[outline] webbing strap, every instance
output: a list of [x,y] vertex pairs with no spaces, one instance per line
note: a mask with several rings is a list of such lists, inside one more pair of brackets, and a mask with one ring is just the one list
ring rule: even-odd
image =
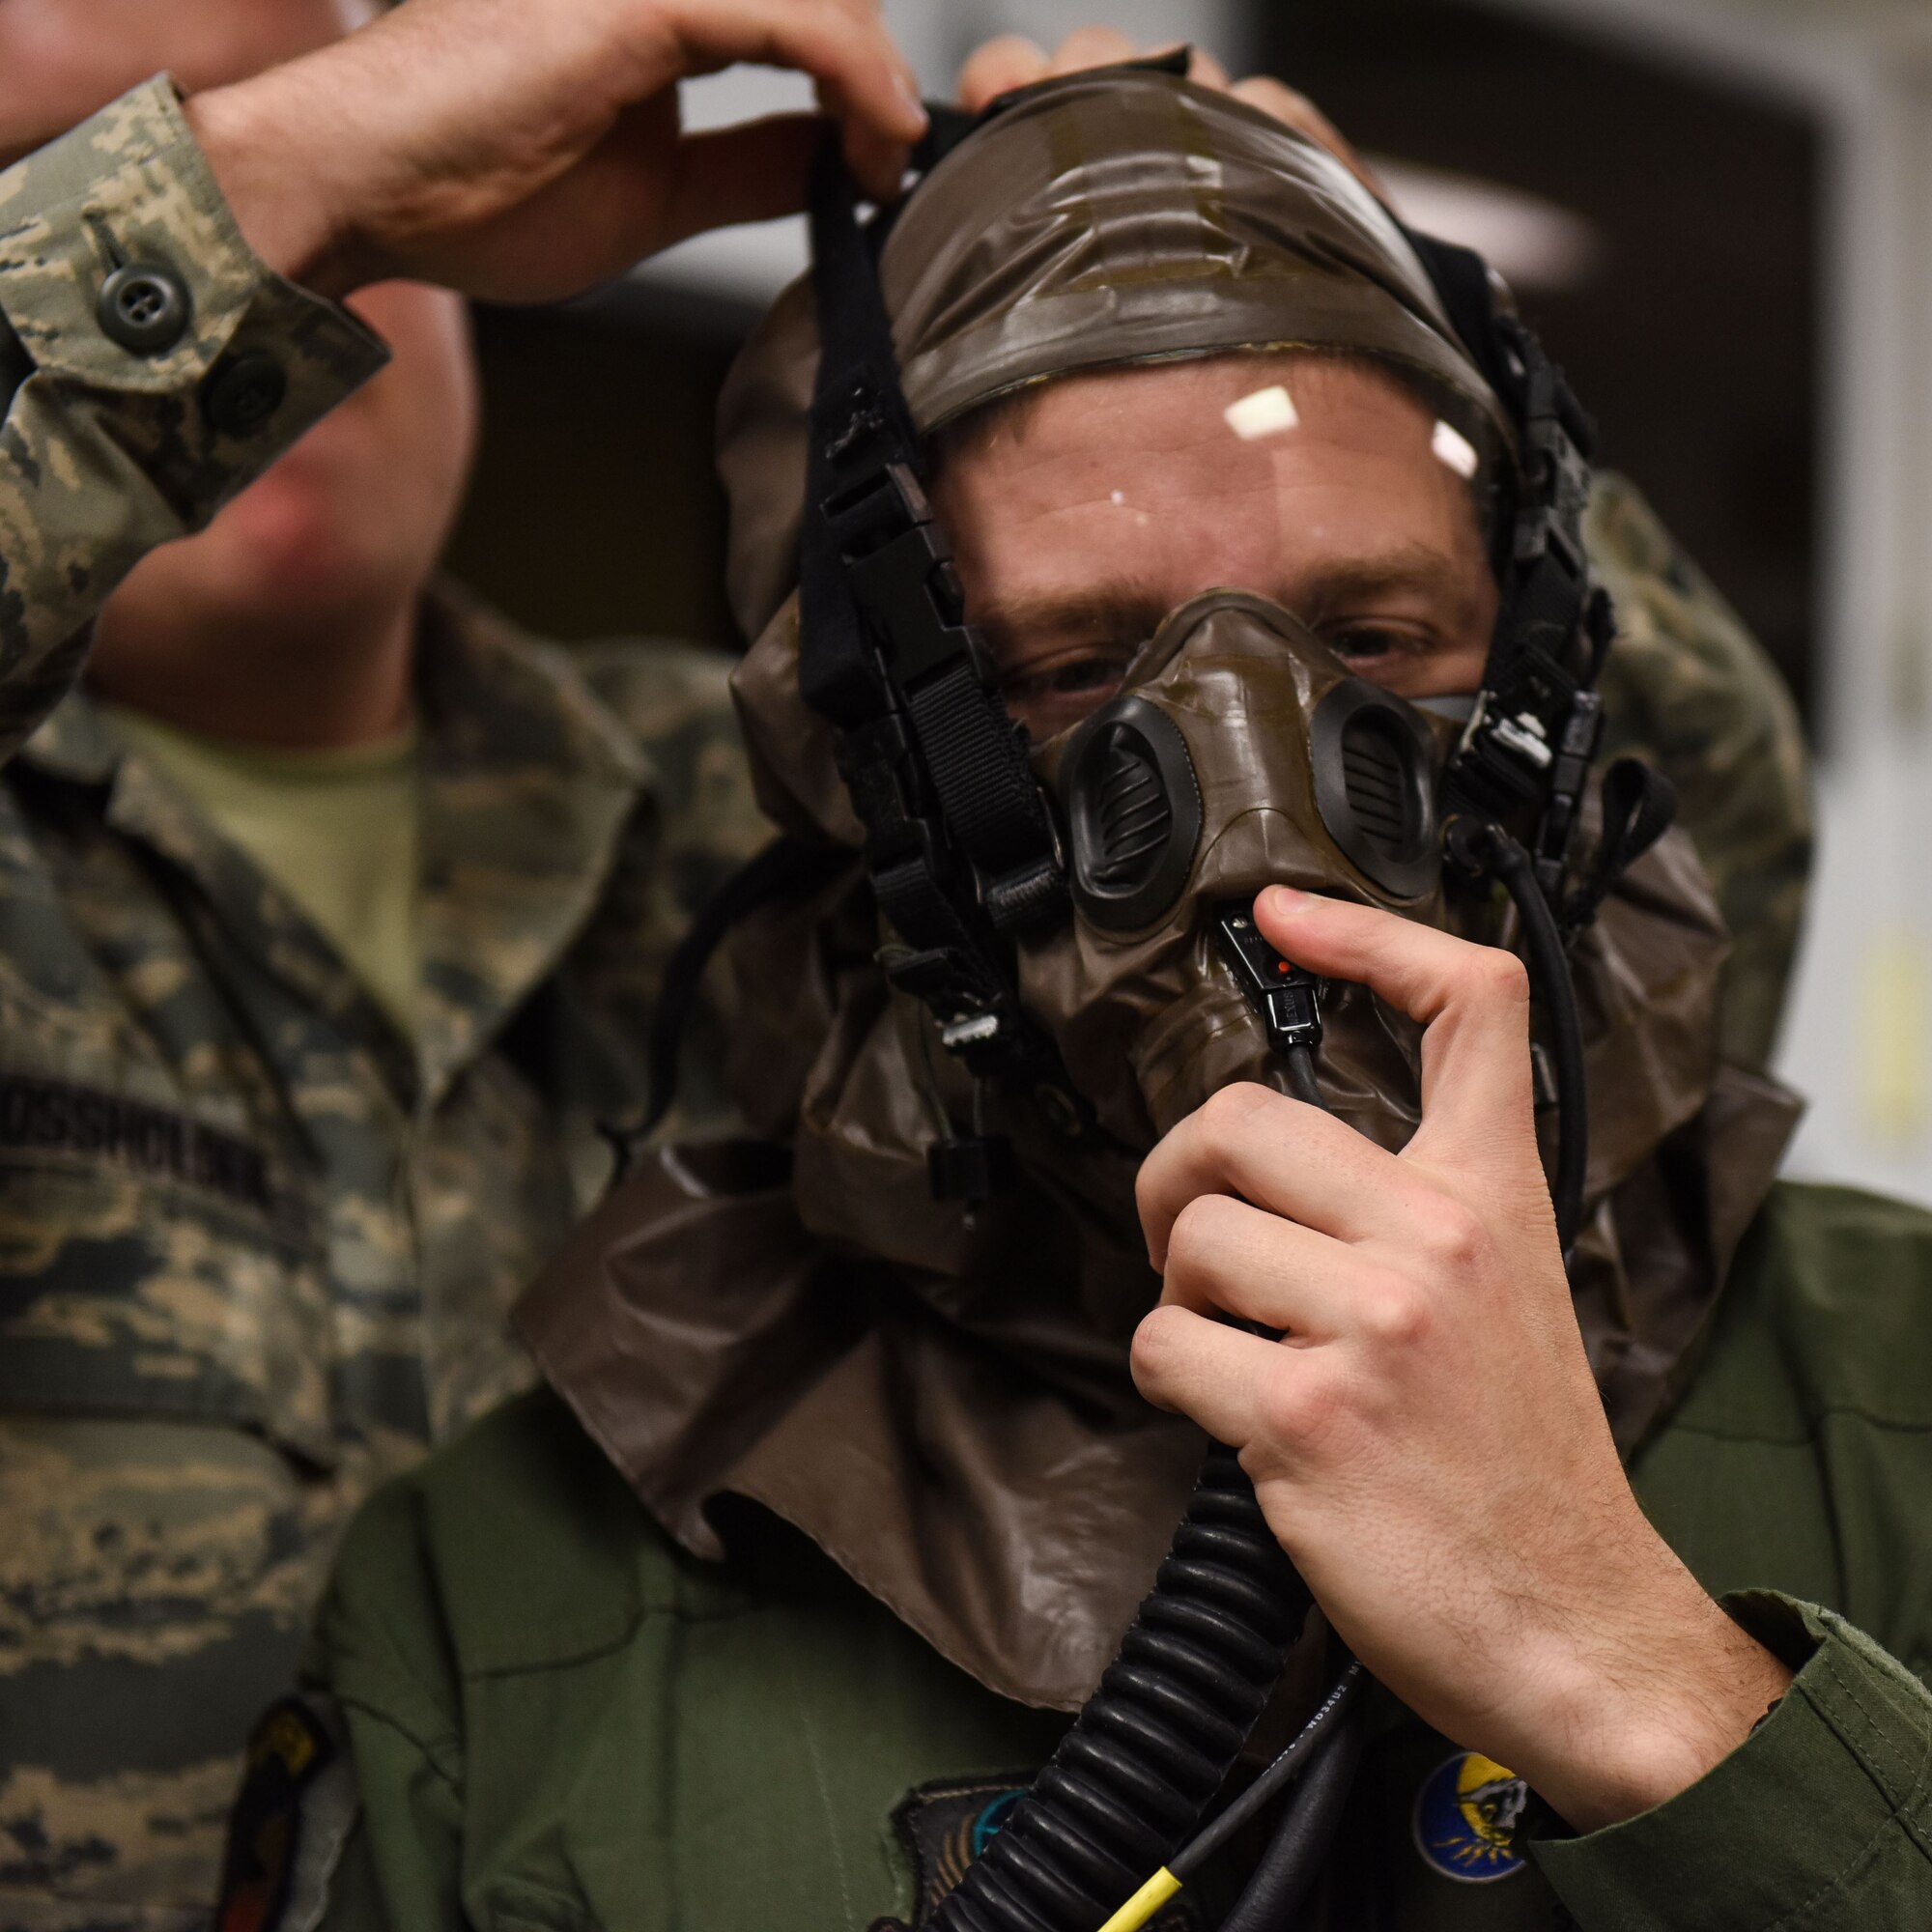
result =
[[857,220],[852,189],[838,151],[828,142],[813,185],[812,215],[826,379],[813,398],[813,444],[821,468],[813,501],[823,513],[814,536],[837,554],[815,559],[813,606],[806,611],[804,676],[808,700],[849,726],[893,708],[880,679],[907,715],[945,832],[976,875],[979,897],[1002,932],[1059,910],[1052,883],[1061,871],[1052,830],[1020,733],[1001,703],[987,654],[966,622],[949,550],[920,488],[921,452],[899,391],[895,356],[872,254]]
[[1058,916],[1065,904],[1065,877],[1046,824],[1037,785],[1023,757],[1013,757],[1014,727],[997,693],[979,682],[967,666],[955,665],[905,694],[925,761],[948,822],[981,881],[981,900],[994,926],[1003,932],[1021,931]]
[[1451,807],[1495,818],[1537,807],[1540,823],[1532,841],[1539,879],[1553,901],[1559,892],[1584,782],[1601,735],[1601,712],[1593,688],[1614,625],[1606,595],[1593,584],[1582,531],[1589,495],[1594,428],[1532,332],[1500,306],[1488,266],[1475,252],[1406,230],[1468,353],[1520,426],[1521,478],[1503,505],[1495,560],[1502,597],[1478,705],[1447,774],[1444,796]]
[[893,951],[892,978],[932,1009],[947,1041],[976,1071],[1046,1073],[1053,1057],[1021,1014],[1005,939],[1064,913],[1067,900],[1057,840],[1019,730],[1004,708],[985,649],[968,623],[949,550],[920,488],[921,451],[904,401],[874,256],[836,138],[828,138],[813,169],[810,214],[822,360],[811,405],[807,516],[801,546],[801,689],[807,702],[837,726],[839,768],[867,835],[867,865],[880,909],[906,945]]
[[895,382],[880,385],[877,372],[895,369],[893,345],[865,235],[857,221],[852,190],[834,138],[829,133],[812,166],[810,210],[821,360],[810,412],[807,514],[800,542],[801,685],[807,703],[838,726],[862,724],[885,710],[883,682],[841,555],[837,524],[845,475],[870,459],[879,465],[913,451],[916,440]]

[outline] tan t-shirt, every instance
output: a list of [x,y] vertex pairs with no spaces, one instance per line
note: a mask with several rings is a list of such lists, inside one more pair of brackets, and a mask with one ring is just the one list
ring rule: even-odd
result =
[[418,745],[414,727],[382,743],[346,750],[290,752],[188,732],[121,706],[104,707],[127,744],[161,766],[206,814],[315,925],[407,1038],[414,1032],[419,976],[416,913],[419,853]]

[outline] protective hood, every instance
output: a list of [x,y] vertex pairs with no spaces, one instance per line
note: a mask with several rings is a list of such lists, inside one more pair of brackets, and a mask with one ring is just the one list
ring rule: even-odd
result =
[[[794,289],[748,350],[724,399],[722,463],[733,492],[733,597],[758,638],[735,683],[764,805],[785,828],[852,852],[851,866],[815,893],[749,920],[729,951],[741,1013],[733,1080],[758,1144],[662,1151],[616,1191],[521,1308],[518,1325],[547,1373],[668,1531],[700,1556],[720,1555],[741,1499],[800,1528],[944,1654],[1006,1695],[1070,1709],[1094,1689],[1158,1561],[1202,1455],[1198,1431],[1141,1403],[1127,1372],[1131,1332],[1158,1294],[1132,1209],[1132,1176],[1153,1134],[1226,1078],[1252,1077],[1266,1040],[1199,940],[1197,914],[1278,876],[1450,923],[1435,882],[1375,876],[1320,814],[1310,761],[1321,708],[1351,680],[1317,640],[1261,599],[1220,595],[1174,614],[1127,692],[1185,731],[1228,720],[1212,681],[1279,647],[1260,676],[1298,723],[1248,764],[1197,748],[1205,828],[1173,902],[1109,933],[1085,911],[1063,939],[1020,949],[1023,991],[1100,1121],[1075,1135],[1029,1096],[980,1093],[934,1044],[930,1017],[886,981],[880,929],[830,728],[801,697],[794,583],[812,354],[810,309]],[[1164,76],[1115,71],[1042,86],[979,130],[932,173],[892,231],[880,265],[913,412],[926,430],[998,394],[1078,368],[1292,344],[1395,361],[1493,450],[1507,429],[1402,234],[1339,162],[1243,105]],[[1681,1387],[1736,1245],[1762,1200],[1795,1115],[1786,1095],[1718,1065],[1716,1009],[1728,940],[1688,839],[1673,834],[1628,872],[1577,950],[1595,1129],[1576,1285],[1578,1315],[1618,1439],[1629,1452]],[[1357,1124],[1397,1145],[1415,1117],[1414,1033],[1354,988],[1336,1003],[1325,1060]],[[1017,1182],[973,1209],[932,1197],[926,1156],[938,1133],[966,1122],[1011,1139]],[[1041,776],[1065,798],[1079,732],[1040,750]],[[1472,937],[1503,938],[1493,904],[1464,916]]]
[[[1171,357],[1296,347],[1378,355],[1439,391],[1441,407],[1479,449],[1509,443],[1507,417],[1455,333],[1422,264],[1387,211],[1328,151],[1245,103],[1162,73],[1111,68],[1031,88],[940,163],[913,196],[889,234],[878,266],[914,425],[925,434],[996,398],[1061,374]],[[781,295],[735,365],[720,399],[719,467],[731,499],[727,586],[744,636],[759,638],[795,585],[806,467],[806,422],[818,352],[810,283],[801,279]]]

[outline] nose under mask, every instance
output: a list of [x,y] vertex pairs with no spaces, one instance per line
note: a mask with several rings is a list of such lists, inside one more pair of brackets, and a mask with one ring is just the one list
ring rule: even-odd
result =
[[[1245,923],[1257,893],[1274,884],[1375,905],[1436,925],[1446,923],[1436,799],[1454,727],[1357,677],[1303,624],[1279,607],[1247,593],[1216,590],[1177,609],[1135,661],[1121,691],[1089,719],[1040,749],[1037,767],[1061,814],[1074,915],[1063,927],[1020,948],[1021,1001],[1055,1042],[1070,1080],[1108,1135],[1144,1149],[1223,1086],[1245,1079],[1286,1087],[1284,1064],[1264,1015],[1267,977],[1297,978]],[[1415,1123],[1417,1028],[1354,985],[1325,989],[1321,1082],[1330,1108],[1383,1145],[1400,1146]]]

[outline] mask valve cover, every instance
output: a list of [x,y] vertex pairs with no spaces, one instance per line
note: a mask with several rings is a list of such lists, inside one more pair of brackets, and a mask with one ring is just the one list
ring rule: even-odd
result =
[[1180,731],[1157,706],[1141,697],[1127,695],[1105,706],[1084,724],[1068,750],[1066,796],[1070,829],[1072,890],[1081,914],[1103,930],[1122,931],[1149,924],[1171,906],[1187,881],[1202,828],[1202,805],[1192,761]]
[[1330,690],[1315,709],[1310,727],[1315,798],[1324,826],[1344,854],[1369,880],[1395,898],[1417,899],[1433,889],[1440,872],[1440,850],[1434,749],[1426,728],[1408,705],[1361,679],[1349,679]]

